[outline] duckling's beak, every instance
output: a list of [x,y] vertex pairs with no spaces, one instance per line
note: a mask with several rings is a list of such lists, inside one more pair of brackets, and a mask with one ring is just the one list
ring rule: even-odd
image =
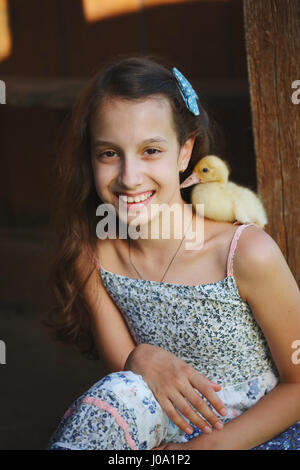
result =
[[188,187],[195,184],[201,183],[201,179],[198,177],[196,173],[192,173],[190,176],[181,183],[180,188],[183,188]]

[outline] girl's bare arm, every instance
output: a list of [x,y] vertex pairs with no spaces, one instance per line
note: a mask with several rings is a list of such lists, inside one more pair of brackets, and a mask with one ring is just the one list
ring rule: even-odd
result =
[[[137,346],[131,335],[124,319],[119,310],[108,294],[99,275],[96,268],[95,268],[83,289],[82,293],[89,309],[92,326],[94,339],[100,356],[103,361],[106,368],[109,373],[124,370],[124,365],[130,352]],[[76,266],[76,272],[81,280],[86,272],[86,266],[90,266],[90,260],[86,252],[83,252],[77,261]]]

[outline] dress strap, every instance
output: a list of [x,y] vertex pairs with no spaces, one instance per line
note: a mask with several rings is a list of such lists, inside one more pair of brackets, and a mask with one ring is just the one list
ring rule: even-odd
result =
[[247,223],[249,224],[244,224],[239,226],[235,232],[233,238],[231,242],[228,258],[227,263],[227,276],[233,276],[233,260],[238,240],[244,229],[249,226],[254,225],[258,227],[257,224],[253,223]]
[[95,255],[90,245],[88,244],[87,243],[86,248],[87,252],[91,260],[95,266],[97,270],[100,270],[102,267],[99,261]]

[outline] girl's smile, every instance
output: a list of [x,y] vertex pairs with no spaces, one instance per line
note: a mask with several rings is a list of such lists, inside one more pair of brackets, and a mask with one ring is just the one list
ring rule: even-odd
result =
[[124,193],[116,193],[115,196],[119,201],[121,205],[122,204],[127,207],[134,205],[136,207],[141,207],[149,203],[150,201],[153,197],[156,191],[146,191],[144,192],[132,194]]

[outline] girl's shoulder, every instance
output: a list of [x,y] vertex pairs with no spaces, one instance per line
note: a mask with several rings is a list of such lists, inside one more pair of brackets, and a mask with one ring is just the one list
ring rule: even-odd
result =
[[262,229],[254,225],[245,228],[240,236],[236,247],[236,251],[234,257],[234,270],[235,276],[238,280],[241,287],[245,292],[250,284],[254,285],[259,278],[262,282],[282,269],[286,270],[288,267],[286,260],[280,248],[274,239]]
[[239,238],[237,246],[237,257],[240,268],[249,269],[249,267],[254,267],[267,262],[281,254],[283,256],[279,247],[275,240],[265,231],[256,225],[251,225],[245,227]]

